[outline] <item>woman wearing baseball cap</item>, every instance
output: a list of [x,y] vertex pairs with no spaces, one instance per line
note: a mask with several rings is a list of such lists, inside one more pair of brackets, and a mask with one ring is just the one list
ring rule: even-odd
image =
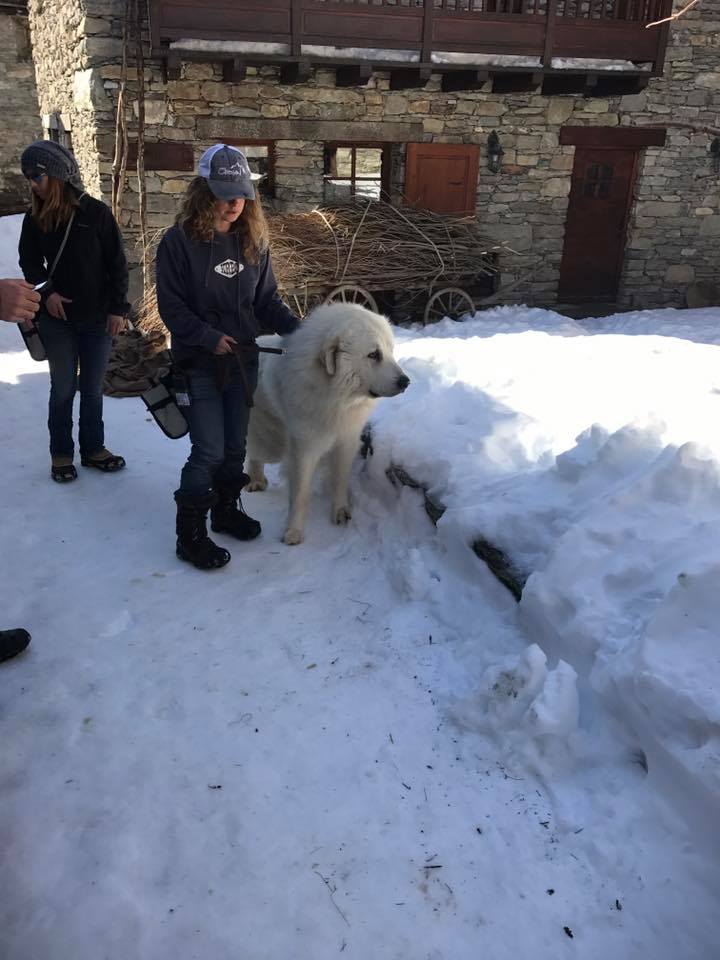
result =
[[78,386],[80,391],[79,436],[81,463],[107,473],[122,469],[126,461],[105,448],[103,417],[103,382],[114,335],[125,327],[127,310],[128,270],[120,232],[111,211],[104,203],[85,194],[74,155],[54,141],[36,141],[26,148],[21,157],[21,168],[32,189],[32,205],[23,221],[19,245],[19,264],[26,280],[41,291],[42,303],[36,322],[50,367],[49,429],[52,479],[60,483],[76,480],[72,429],[73,405]]
[[171,332],[173,360],[188,373],[190,405],[186,410],[192,447],[175,493],[177,556],[203,570],[221,567],[230,561],[230,553],[209,539],[205,522],[210,509],[212,531],[224,532],[240,540],[252,540],[261,533],[260,523],[244,513],[239,493],[249,480],[243,470],[249,414],[258,374],[258,350],[254,339],[261,333],[289,334],[297,328],[300,319],[281,301],[270,261],[267,224],[245,155],[231,146],[216,144],[201,156],[197,176],[189,183],[176,224],[166,232],[158,249],[156,268],[157,296],[161,318]]

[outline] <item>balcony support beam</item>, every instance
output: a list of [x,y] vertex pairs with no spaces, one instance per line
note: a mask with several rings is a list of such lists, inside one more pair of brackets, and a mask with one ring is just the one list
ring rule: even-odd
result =
[[291,85],[306,82],[312,74],[312,66],[308,60],[300,60],[296,62],[292,62],[283,64],[280,69],[280,79],[281,83]]
[[363,64],[357,64],[338,66],[336,70],[336,87],[365,86],[370,78],[372,73],[372,63],[365,63]]
[[469,69],[467,70],[459,70],[445,73],[442,75],[441,88],[443,92],[450,92],[464,90],[477,90],[482,88],[488,80],[490,76],[489,70]]
[[414,67],[400,68],[391,70],[390,75],[390,90],[398,90],[424,87],[431,76],[431,68],[423,66],[418,68]]
[[504,72],[497,72],[493,73],[493,93],[533,92],[542,85],[543,79],[543,74],[541,71],[529,72],[513,72],[511,68]]
[[242,81],[246,78],[247,69],[245,64],[237,56],[223,62],[223,78],[226,83],[238,83]]
[[598,73],[587,73],[585,77],[583,94],[585,98],[592,97],[598,84]]
[[165,81],[179,80],[181,75],[181,57],[179,52],[171,49],[167,54],[164,61],[165,69]]

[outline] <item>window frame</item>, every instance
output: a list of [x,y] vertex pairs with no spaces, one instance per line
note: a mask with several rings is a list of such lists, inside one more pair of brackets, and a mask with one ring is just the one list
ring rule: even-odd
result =
[[356,153],[357,149],[379,149],[381,154],[380,189],[380,200],[389,202],[391,195],[392,143],[380,141],[325,141],[323,147],[324,170],[328,154],[339,149],[351,149],[351,171],[350,178],[333,176],[323,172],[323,192],[327,182],[350,179],[351,197],[356,198],[356,183],[378,179],[374,176],[358,176],[356,172],[357,157]]

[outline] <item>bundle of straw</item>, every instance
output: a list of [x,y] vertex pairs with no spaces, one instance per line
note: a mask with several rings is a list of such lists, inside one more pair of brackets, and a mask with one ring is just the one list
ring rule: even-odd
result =
[[346,282],[376,290],[427,288],[440,281],[447,285],[498,271],[492,254],[502,248],[487,238],[474,218],[451,218],[409,208],[399,208],[380,201],[357,200],[333,207],[318,209],[308,213],[294,213],[274,216],[270,221],[271,243],[274,267],[281,291],[287,295],[302,292],[328,292],[333,287]]

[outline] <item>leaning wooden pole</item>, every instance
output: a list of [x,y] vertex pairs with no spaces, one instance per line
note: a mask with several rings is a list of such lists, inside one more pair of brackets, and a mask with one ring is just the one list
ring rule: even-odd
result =
[[111,207],[115,219],[119,220],[122,208],[122,199],[126,180],[129,145],[128,139],[126,109],[129,31],[132,0],[126,0],[123,27],[121,72],[118,93],[115,132],[115,147],[112,171],[112,184]]
[[138,0],[133,0],[136,49],[137,95],[138,115],[137,146],[137,171],[139,206],[140,234],[142,257],[143,292],[147,292],[151,284],[147,222],[147,196],[144,157],[145,137],[145,82],[144,59],[142,40],[142,26],[143,22],[142,5]]

